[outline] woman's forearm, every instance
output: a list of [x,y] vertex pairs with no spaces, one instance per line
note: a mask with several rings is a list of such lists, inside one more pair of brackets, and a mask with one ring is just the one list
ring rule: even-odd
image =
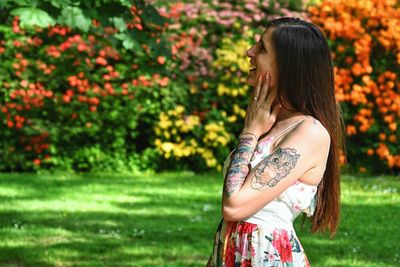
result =
[[224,197],[228,198],[233,194],[239,190],[243,184],[248,173],[249,169],[248,165],[253,155],[255,149],[257,145],[258,137],[250,133],[242,133],[239,138],[239,142],[234,152],[233,151],[232,159],[228,168],[227,171],[224,182]]

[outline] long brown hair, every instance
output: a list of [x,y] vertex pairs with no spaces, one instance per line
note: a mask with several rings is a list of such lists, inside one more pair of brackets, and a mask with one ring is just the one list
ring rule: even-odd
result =
[[[317,200],[316,209],[312,218],[311,233],[322,232],[328,230],[332,238],[335,234],[339,225],[340,203],[340,171],[339,167],[340,153],[345,154],[344,123],[341,108],[335,97],[333,64],[329,47],[325,35],[313,24],[297,18],[284,17],[267,22],[267,28],[272,27],[272,43],[276,52],[276,60],[278,73],[277,84],[278,99],[284,105],[283,99],[289,103],[295,110],[291,110],[312,116],[321,122],[330,134],[331,144],[324,174],[316,194]],[[306,218],[304,213],[302,227]]]

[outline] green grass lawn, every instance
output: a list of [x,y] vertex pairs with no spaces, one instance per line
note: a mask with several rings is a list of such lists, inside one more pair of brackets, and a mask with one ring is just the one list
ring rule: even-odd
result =
[[[220,194],[222,182],[221,174],[164,173],[155,175],[135,176],[109,174],[69,175],[0,174],[0,266],[153,266],[204,266],[212,249],[212,239],[220,219]],[[297,232],[310,260],[312,266],[347,266],[351,267],[362,266],[400,266],[400,236],[399,232],[400,212],[400,177],[358,178],[344,175],[342,185],[342,203],[341,224],[335,239],[330,240],[327,234],[321,235],[310,235],[308,229],[300,230],[300,217],[296,222]]]

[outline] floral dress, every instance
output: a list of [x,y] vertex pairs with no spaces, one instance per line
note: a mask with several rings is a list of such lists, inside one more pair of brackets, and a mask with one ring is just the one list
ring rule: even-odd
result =
[[[244,266],[283,267],[300,267],[311,266],[293,227],[293,222],[298,215],[303,211],[309,217],[313,215],[316,204],[316,196],[317,186],[305,184],[299,181],[297,181],[292,185],[279,196],[249,218],[241,221],[226,221],[222,219],[215,234],[214,239],[213,251],[210,257],[208,266],[215,267],[240,267]],[[250,163],[253,167],[269,154],[272,137],[264,141],[261,141],[257,146]],[[224,178],[230,162],[230,156],[229,154],[224,163],[223,176]]]

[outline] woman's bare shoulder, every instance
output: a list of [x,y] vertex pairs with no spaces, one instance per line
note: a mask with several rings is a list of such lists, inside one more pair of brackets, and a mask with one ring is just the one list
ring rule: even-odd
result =
[[275,141],[273,145],[273,149],[276,149],[280,144],[289,139],[297,143],[306,145],[311,144],[315,144],[317,143],[321,145],[329,145],[330,141],[330,137],[329,133],[325,127],[320,123],[320,121],[309,115],[305,115],[301,122],[297,124],[294,128],[290,130],[287,134],[283,135]]
[[321,122],[315,118],[311,116],[307,115],[305,118],[293,132],[293,134],[297,137],[302,139],[307,138],[311,141],[313,142],[328,143],[330,142],[330,135],[327,129],[323,126]]

